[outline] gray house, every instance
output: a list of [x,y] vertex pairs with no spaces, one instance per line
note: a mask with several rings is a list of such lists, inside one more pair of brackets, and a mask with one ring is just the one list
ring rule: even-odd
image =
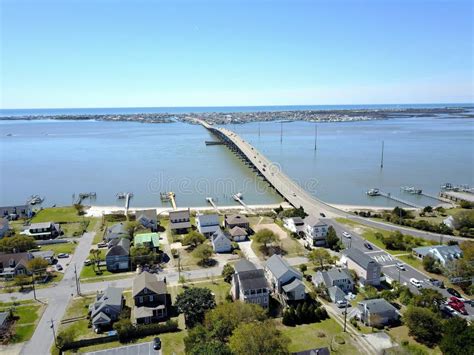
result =
[[4,237],[7,232],[9,231],[9,222],[7,218],[1,218],[0,216],[0,239]]
[[211,241],[214,252],[219,253],[226,253],[232,251],[232,244],[229,236],[224,232],[219,228],[216,232],[211,235]]
[[104,240],[108,243],[112,241],[113,240],[117,240],[123,237],[128,235],[128,234],[125,227],[125,223],[121,222],[115,224],[110,227],[107,228],[104,235]]
[[122,238],[117,242],[113,244],[116,244],[109,248],[106,254],[105,260],[106,262],[107,270],[113,272],[122,271],[126,271],[130,269],[130,240],[126,238]]
[[[284,300],[291,300],[296,301],[305,299],[305,288],[302,282],[302,274],[287,263],[280,255],[275,254],[268,259],[264,267],[266,277],[271,288],[276,294],[282,295]],[[291,285],[285,288],[283,287],[287,285]]]
[[231,285],[231,293],[233,301],[238,300],[243,302],[257,304],[267,309],[269,305],[269,297],[270,291],[263,269],[257,269],[255,265],[246,259],[240,259],[234,266],[235,273],[232,278]]
[[15,220],[19,218],[30,218],[34,215],[33,214],[29,205],[20,205],[16,206],[10,206],[0,207],[0,218],[7,217],[12,220]]
[[187,210],[173,211],[169,212],[169,217],[170,221],[169,228],[174,232],[178,234],[184,234],[188,232],[191,227],[192,227],[191,222],[190,210],[188,208]]
[[97,293],[95,302],[89,305],[89,313],[92,321],[92,325],[95,331],[98,332],[105,328],[109,328],[113,322],[117,320],[123,308],[125,302],[122,293],[122,289],[109,286],[103,293]]
[[158,280],[156,276],[145,271],[133,279],[132,294],[134,301],[134,321],[138,324],[146,324],[165,320],[168,316],[168,307],[172,306],[168,302],[169,297],[167,291],[167,287],[165,281]]
[[136,220],[139,223],[144,227],[149,229],[153,232],[156,232],[158,228],[158,224],[157,213],[156,209],[148,209],[146,210],[138,210],[135,212]]
[[224,226],[229,229],[231,229],[237,226],[244,229],[248,230],[250,226],[250,222],[249,221],[245,216],[238,214],[234,214],[230,215],[225,215],[224,218]]
[[380,285],[381,269],[381,265],[378,263],[367,254],[356,248],[351,248],[343,251],[343,256],[341,259],[342,263],[346,264],[347,268],[355,270],[359,278],[359,282],[363,285],[371,285],[376,286]]
[[366,300],[358,303],[357,310],[357,316],[362,322],[368,326],[381,326],[391,324],[399,319],[400,315],[397,309],[384,299],[372,299],[370,300]]
[[215,214],[203,214],[196,217],[196,224],[198,231],[202,234],[207,237],[209,237],[220,229],[219,215]]
[[327,271],[318,271],[313,279],[313,283],[317,286],[324,285],[327,289],[332,302],[343,301],[347,293],[354,291],[354,281],[349,271],[345,269],[334,268]]
[[20,275],[24,275],[29,274],[27,267],[28,261],[32,259],[33,255],[28,252],[23,253],[16,253],[0,254],[0,278],[7,279],[11,279],[15,276]]

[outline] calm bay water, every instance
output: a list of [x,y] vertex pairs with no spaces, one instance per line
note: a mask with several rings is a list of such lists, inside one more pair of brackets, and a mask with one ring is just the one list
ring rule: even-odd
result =
[[[176,191],[178,206],[203,206],[208,195],[216,198],[221,205],[235,204],[229,195],[241,191],[248,204],[278,203],[282,199],[236,157],[223,146],[205,146],[204,141],[215,139],[201,126],[180,123],[164,124],[145,124],[129,122],[55,121],[0,121],[0,205],[23,203],[32,193],[46,196],[45,206],[71,204],[74,193],[93,191],[97,193],[96,205],[114,205],[123,204],[115,198],[117,192],[133,191],[132,206],[161,206],[159,192]],[[229,126],[247,139],[272,160],[280,164],[284,171],[304,186],[308,186],[308,182],[317,182],[312,192],[322,200],[333,203],[390,206],[395,204],[382,197],[370,198],[364,193],[368,188],[375,187],[421,205],[436,204],[431,198],[400,193],[400,186],[414,186],[436,195],[441,184],[447,182],[474,185],[474,120],[455,118],[405,118],[380,121],[318,124],[317,148],[314,152],[314,124],[303,122],[283,123],[283,142],[280,143],[280,122],[260,123],[260,137],[257,123]],[[385,142],[385,167],[380,170],[381,140]]]

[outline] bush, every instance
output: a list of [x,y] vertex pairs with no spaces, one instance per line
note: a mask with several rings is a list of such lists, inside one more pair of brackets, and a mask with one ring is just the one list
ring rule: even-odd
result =
[[120,343],[129,342],[134,339],[146,336],[170,332],[174,332],[178,330],[178,325],[177,321],[169,320],[164,323],[140,324],[135,326],[131,323],[129,319],[122,319],[115,323],[113,327],[117,332]]

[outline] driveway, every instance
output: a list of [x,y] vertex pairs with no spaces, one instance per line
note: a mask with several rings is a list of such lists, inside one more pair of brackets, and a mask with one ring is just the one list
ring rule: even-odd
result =
[[144,343],[126,346],[114,348],[92,352],[84,353],[90,355],[161,355],[161,350],[154,350],[152,342],[147,342],[149,343]]
[[252,241],[242,241],[244,242],[239,242],[239,247],[243,254],[247,259],[253,263],[258,266],[262,264],[260,260],[252,249],[251,246]]

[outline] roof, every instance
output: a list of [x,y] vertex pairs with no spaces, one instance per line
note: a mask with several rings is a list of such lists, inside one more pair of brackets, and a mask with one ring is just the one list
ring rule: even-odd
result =
[[392,305],[384,299],[380,298],[381,299],[374,299],[366,300],[359,302],[359,305],[361,305],[365,306],[370,313],[383,313],[389,311],[397,311],[397,309]]
[[171,211],[169,212],[169,216],[170,220],[189,220],[190,218],[190,211],[188,210],[179,210],[177,211]]
[[232,215],[227,215],[225,218],[227,224],[238,224],[249,223],[249,220],[245,216],[238,214],[234,214]]
[[295,225],[299,225],[304,224],[304,220],[300,217],[291,217],[287,219],[292,220]]
[[323,272],[323,278],[325,273],[327,276],[331,281],[340,280],[351,279],[349,280],[353,281],[352,276],[348,270],[347,269],[333,268],[331,269]]
[[108,324],[111,322],[111,318],[106,314],[102,312],[100,312],[93,318],[92,323],[95,324],[102,324],[100,323]]
[[328,225],[320,220],[320,219],[313,216],[308,216],[304,219],[304,223],[313,227],[320,226],[326,226]]
[[138,318],[153,317],[154,310],[157,309],[165,309],[165,306],[163,305],[159,305],[156,307],[148,307],[144,306],[140,307],[134,307],[134,316],[136,319]]
[[153,247],[159,247],[160,243],[160,237],[158,233],[143,233],[135,235],[134,240],[134,244],[135,246],[146,243],[149,243],[153,245]]
[[113,287],[109,286],[102,294],[99,300],[99,301],[109,305],[121,305],[122,303],[122,289],[120,288]]
[[374,264],[378,265],[378,263],[368,255],[356,248],[351,248],[343,251],[344,256],[345,255],[357,264],[365,269],[367,269],[368,265],[370,264]]
[[303,351],[297,352],[292,353],[292,355],[330,355],[330,350],[326,347],[322,348],[317,348]]
[[212,226],[219,225],[219,216],[216,214],[203,214],[196,217],[197,221],[199,221],[199,225],[202,227]]
[[437,252],[443,257],[443,258],[448,259],[454,256],[455,257],[462,255],[462,251],[458,245],[436,245],[432,246],[429,246],[414,248],[413,249],[416,253],[424,256],[430,253]]
[[332,286],[328,288],[328,291],[330,298],[336,301],[340,300],[344,300],[346,295],[345,294],[338,286]]
[[257,269],[253,270],[245,271],[237,273],[238,280],[239,278],[240,287],[243,291],[253,289],[268,288],[268,284],[263,270],[261,269]]
[[149,220],[156,222],[157,220],[157,213],[156,209],[147,209],[145,210],[137,210],[135,213],[135,215],[137,220],[141,218],[141,217],[145,217]]
[[235,272],[238,273],[257,269],[255,265],[253,263],[246,259],[242,259],[235,263],[234,268]]
[[106,256],[106,257],[111,256],[129,255],[130,249],[130,240],[126,238],[121,238],[115,245],[108,249]]
[[124,234],[129,234],[126,232],[125,225],[123,222],[119,222],[121,223],[117,223],[107,228],[106,233],[107,234],[119,234],[117,235]]
[[291,292],[295,290],[299,287],[303,286],[304,288],[304,285],[301,280],[297,279],[294,279],[293,281],[288,284],[283,286],[282,288],[285,293]]
[[149,289],[157,294],[166,294],[167,292],[166,283],[163,281],[159,281],[156,276],[144,270],[140,275],[136,276],[133,280],[132,292],[133,298],[145,288]]
[[247,231],[244,229],[238,226],[234,226],[230,231],[230,235],[233,236],[247,236]]
[[0,326],[4,324],[5,324],[6,320],[8,319],[9,313],[10,312],[0,312]]
[[52,223],[54,222],[42,222],[40,223],[32,223],[29,227],[28,225],[27,229],[41,229],[50,228]]
[[273,256],[268,259],[265,265],[271,272],[276,278],[280,278],[282,276],[288,271],[290,270],[297,274],[301,276],[301,273],[289,265],[286,260],[283,259],[280,255],[276,254],[273,255]]
[[28,252],[24,252],[26,253],[12,253],[4,254],[0,253],[0,264],[2,264],[4,268],[9,267],[10,260],[14,260],[15,264],[19,264],[20,262],[24,262],[26,266],[27,261],[33,258],[32,254]]
[[31,252],[34,258],[51,258],[54,256],[54,252],[50,250],[45,250],[47,251],[37,251]]
[[191,223],[190,221],[178,222],[171,222],[170,220],[170,228],[173,229],[180,229],[189,228],[191,227]]
[[211,238],[213,242],[215,240],[217,239],[224,238],[230,241],[226,234],[221,230],[223,229],[219,228],[212,234]]

